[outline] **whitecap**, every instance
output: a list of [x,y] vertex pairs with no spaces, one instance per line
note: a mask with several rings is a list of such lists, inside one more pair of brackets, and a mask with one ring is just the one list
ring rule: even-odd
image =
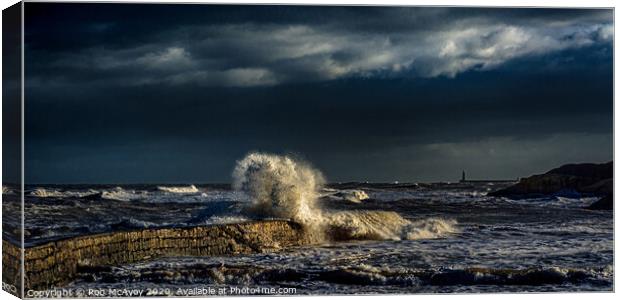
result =
[[199,193],[200,191],[195,185],[192,185],[188,186],[157,186],[158,190],[170,193],[188,194]]

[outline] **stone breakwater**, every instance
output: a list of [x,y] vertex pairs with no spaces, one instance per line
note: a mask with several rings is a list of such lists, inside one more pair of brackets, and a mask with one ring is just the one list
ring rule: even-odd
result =
[[[275,251],[284,248],[311,243],[300,224],[282,220],[266,220],[234,224],[176,228],[162,228],[115,232],[76,237],[25,248],[25,290],[43,290],[62,286],[70,282],[81,271],[94,271],[100,266],[120,265],[162,257],[181,256],[209,256],[247,254]],[[19,262],[20,250],[18,246],[3,240],[3,282],[16,286],[20,290]]]

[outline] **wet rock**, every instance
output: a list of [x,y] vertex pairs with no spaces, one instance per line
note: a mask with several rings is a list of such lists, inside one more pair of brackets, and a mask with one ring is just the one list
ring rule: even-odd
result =
[[613,210],[613,196],[614,195],[610,194],[606,196],[595,202],[588,207],[588,209],[595,210]]
[[601,207],[597,209],[610,209],[613,205],[609,202],[613,197],[613,162],[609,162],[602,164],[570,164],[551,170],[544,174],[535,175],[522,179],[515,185],[496,191],[488,194],[491,196],[513,198],[528,198],[560,195],[567,197],[579,197],[583,195],[593,195],[603,196],[602,202],[594,207]]

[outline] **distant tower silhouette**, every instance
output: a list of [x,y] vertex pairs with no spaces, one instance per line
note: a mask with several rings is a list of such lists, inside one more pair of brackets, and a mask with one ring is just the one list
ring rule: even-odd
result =
[[461,182],[465,182],[466,180],[466,175],[464,169],[462,172],[462,177]]

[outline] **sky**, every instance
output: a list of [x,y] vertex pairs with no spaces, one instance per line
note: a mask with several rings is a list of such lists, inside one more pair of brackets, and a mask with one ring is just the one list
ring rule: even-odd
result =
[[355,181],[457,181],[464,169],[471,179],[511,179],[543,172],[566,163],[611,161],[613,157],[613,10],[459,8],[197,5],[75,4],[25,3],[25,89],[26,183],[195,183],[230,182],[235,163],[251,151],[293,155],[314,165],[330,182]]

